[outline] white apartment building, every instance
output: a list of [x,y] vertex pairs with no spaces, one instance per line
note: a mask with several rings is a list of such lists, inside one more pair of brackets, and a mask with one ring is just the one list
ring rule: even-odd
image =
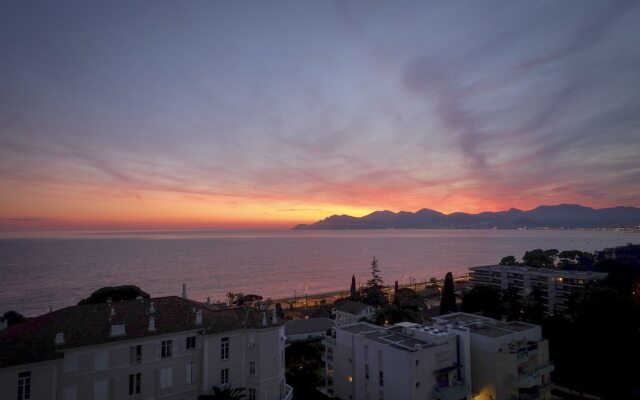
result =
[[550,399],[552,386],[550,374],[554,367],[549,361],[548,341],[542,338],[540,326],[517,321],[505,322],[466,313],[453,313],[434,318],[433,327],[456,335],[460,338],[461,348],[470,348],[470,378],[474,400],[541,400]]
[[549,363],[548,342],[542,338],[540,326],[520,322],[503,322],[475,315],[462,313],[454,313],[434,318],[434,323],[429,326],[411,323],[400,323],[386,328],[363,322],[335,327],[335,337],[325,338],[325,355],[326,393],[344,400],[389,400],[420,399],[457,400],[467,399],[488,400],[519,400],[550,399],[551,383],[550,374],[554,367]]
[[326,353],[325,351],[327,393],[343,400],[400,400],[449,399],[456,400],[469,399],[471,394],[470,386],[466,384],[465,362],[459,359],[458,340],[456,335],[415,324],[400,324],[388,327],[382,327],[363,322],[339,326],[335,330],[335,338],[325,339]]
[[250,308],[219,310],[210,305],[172,296],[150,299],[69,307],[29,319],[0,333],[0,398],[12,400],[141,400],[147,399],[194,400],[201,394],[210,393],[213,386],[243,388],[249,400],[291,400],[293,393],[285,381],[284,350],[284,327],[273,313]]
[[347,301],[336,308],[336,315],[335,322],[337,326],[341,325],[348,324],[370,319],[374,317],[376,312],[376,307],[358,302]]
[[547,313],[554,314],[566,311],[568,299],[571,293],[582,288],[589,282],[606,279],[607,273],[588,271],[579,271],[544,268],[537,268],[522,266],[489,265],[469,268],[469,285],[474,286],[491,286],[502,290],[515,289],[519,295],[525,296],[531,293],[535,288],[539,289]]

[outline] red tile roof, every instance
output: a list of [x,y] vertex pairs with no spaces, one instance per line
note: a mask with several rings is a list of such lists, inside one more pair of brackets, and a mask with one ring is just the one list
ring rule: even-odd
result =
[[[78,347],[127,340],[149,336],[200,329],[206,334],[210,334],[246,328],[262,328],[263,312],[253,308],[235,308],[220,310],[213,306],[174,296],[138,301],[115,302],[110,306],[105,303],[68,307],[30,319],[0,332],[0,368],[16,365],[46,361],[62,357],[61,349]],[[125,324],[126,335],[118,337],[110,337],[111,326],[116,324]],[[150,303],[154,303],[156,332],[149,332],[148,327],[150,316]],[[54,342],[57,332],[64,332],[65,345],[56,346]],[[197,325],[194,309],[201,310],[203,317],[203,325]],[[267,326],[274,326],[271,322],[271,310],[267,314]],[[111,306],[116,312],[111,317]],[[281,320],[274,325],[282,325]]]

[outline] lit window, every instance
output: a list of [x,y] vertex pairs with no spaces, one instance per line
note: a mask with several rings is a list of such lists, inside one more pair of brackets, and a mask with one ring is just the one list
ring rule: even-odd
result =
[[31,382],[31,371],[27,372],[23,372],[18,374],[18,385],[17,400],[30,400],[31,398],[30,394]]
[[350,374],[347,378],[347,380],[349,383],[353,382],[353,378]]

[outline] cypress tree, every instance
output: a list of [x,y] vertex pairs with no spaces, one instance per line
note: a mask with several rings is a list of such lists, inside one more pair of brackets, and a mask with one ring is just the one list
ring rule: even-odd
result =
[[357,299],[357,295],[356,284],[355,275],[352,275],[351,285],[350,290],[350,300],[352,301],[356,301]]
[[395,282],[394,289],[394,304],[397,306],[399,306],[399,287],[397,279]]
[[452,312],[456,312],[456,299],[455,294],[453,277],[451,272],[448,272],[445,277],[444,284],[440,306],[440,315],[446,314]]

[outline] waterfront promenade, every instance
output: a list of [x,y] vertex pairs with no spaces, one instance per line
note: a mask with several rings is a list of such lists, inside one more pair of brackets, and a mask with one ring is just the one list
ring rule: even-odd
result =
[[[318,293],[306,293],[295,294],[291,297],[273,299],[273,303],[280,303],[284,309],[295,309],[333,304],[337,299],[349,297],[350,293],[348,289],[344,290]],[[408,288],[423,294],[427,297],[439,297],[441,289],[443,285],[444,279],[440,279],[435,282],[425,281],[418,282],[414,281],[404,284],[399,284],[399,288]],[[466,286],[468,282],[468,275],[454,277],[456,291],[462,291]],[[389,286],[384,286],[383,291],[391,300],[393,295],[394,285]],[[365,288],[361,285],[360,289]]]

